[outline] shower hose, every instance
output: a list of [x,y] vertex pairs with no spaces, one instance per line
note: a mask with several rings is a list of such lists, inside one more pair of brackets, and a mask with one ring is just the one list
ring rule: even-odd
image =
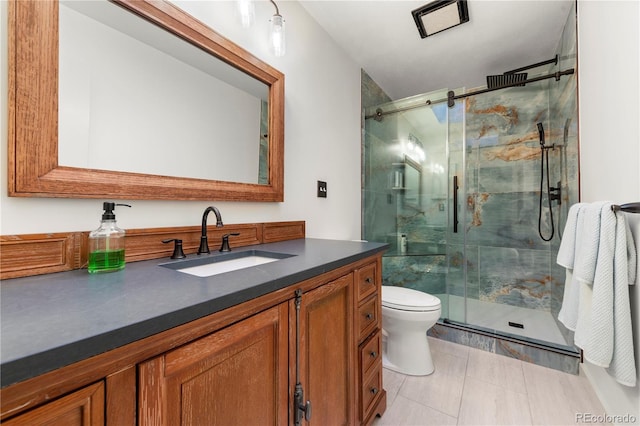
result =
[[[541,170],[540,187],[539,206],[538,229],[539,235],[542,240],[546,242],[550,241],[553,237],[555,232],[554,225],[553,213],[550,194],[551,194],[550,187],[549,164],[548,152],[549,148],[545,146],[543,140],[541,143]],[[546,164],[547,190],[547,196],[549,212],[551,224],[551,235],[547,238],[543,237],[541,226],[543,195],[543,185],[545,173],[545,162]]]

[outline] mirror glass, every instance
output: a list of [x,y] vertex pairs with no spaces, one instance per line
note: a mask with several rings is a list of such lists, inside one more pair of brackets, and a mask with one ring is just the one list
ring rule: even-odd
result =
[[405,157],[404,164],[404,196],[403,200],[405,206],[417,209],[421,209],[421,190],[422,168],[419,164],[407,157]]
[[110,2],[94,1],[61,1],[59,9],[59,101],[58,110],[59,130],[58,159],[60,166],[258,184],[268,184],[268,136],[269,86],[182,39]]
[[99,0],[62,2],[9,0],[8,5],[8,100],[8,195],[14,197],[45,197],[280,202],[284,200],[284,74],[219,34],[168,0]]

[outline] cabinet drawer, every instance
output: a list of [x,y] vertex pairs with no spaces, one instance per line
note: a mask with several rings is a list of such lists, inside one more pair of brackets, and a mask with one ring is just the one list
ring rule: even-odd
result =
[[368,296],[376,291],[377,288],[376,265],[374,262],[373,264],[367,265],[357,270],[356,277],[357,295],[358,301],[361,301]]
[[379,319],[378,298],[377,294],[364,301],[358,308],[358,329],[359,341],[367,337],[375,328],[379,326]]
[[360,353],[360,357],[361,377],[365,377],[371,370],[373,368],[381,363],[381,334],[379,330],[365,343],[361,346]]
[[380,363],[376,368],[374,368],[371,374],[366,376],[366,379],[363,380],[361,391],[361,418],[366,419],[369,412],[374,406],[378,396],[383,391],[382,386],[382,367]]
[[67,425],[71,426],[75,425],[96,426],[104,425],[105,387],[103,382],[98,382],[67,395],[59,399],[36,408],[2,423],[3,425],[10,426]]

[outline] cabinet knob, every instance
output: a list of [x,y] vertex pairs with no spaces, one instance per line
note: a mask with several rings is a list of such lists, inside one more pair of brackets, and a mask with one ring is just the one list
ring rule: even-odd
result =
[[370,355],[372,358],[376,358],[377,357],[377,353],[376,351],[372,351],[371,350]]
[[376,395],[378,393],[378,389],[374,387],[375,388],[371,388],[370,391],[373,395]]
[[369,320],[373,319],[373,314],[371,313],[367,313],[365,317],[366,317],[367,320]]
[[374,280],[370,277],[367,277],[365,280],[365,282],[370,283],[374,282],[372,281]]

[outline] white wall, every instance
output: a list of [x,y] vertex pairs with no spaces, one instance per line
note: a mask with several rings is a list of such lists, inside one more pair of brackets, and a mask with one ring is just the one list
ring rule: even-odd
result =
[[[581,200],[587,202],[599,200],[608,200],[619,203],[640,201],[640,110],[639,106],[640,86],[639,54],[640,50],[638,23],[640,15],[640,4],[635,1],[602,1],[578,0],[578,55]],[[620,385],[608,375],[604,369],[585,363],[584,370],[591,382],[609,415],[634,415],[640,423],[639,403],[640,397],[639,387],[631,388]],[[636,361],[637,371],[640,352],[638,348],[640,291],[638,282],[631,292]],[[637,245],[640,246],[640,215],[629,215]]]
[[[297,2],[289,1],[278,2],[280,12],[286,21],[287,51],[285,57],[275,58],[268,51],[268,20],[275,12],[270,2],[256,2],[256,25],[244,30],[235,14],[235,1],[175,1],[179,6],[285,74],[285,201],[281,203],[264,203],[161,201],[122,200],[134,205],[132,209],[117,209],[118,224],[124,228],[140,228],[199,225],[204,207],[213,204],[221,210],[225,224],[265,221],[306,220],[307,236],[337,239],[360,239],[360,68],[328,36]],[[0,235],[92,230],[97,227],[101,213],[102,200],[8,198],[7,192],[7,3],[0,0],[0,209]],[[326,181],[328,185],[328,199],[316,198],[316,180]]]

